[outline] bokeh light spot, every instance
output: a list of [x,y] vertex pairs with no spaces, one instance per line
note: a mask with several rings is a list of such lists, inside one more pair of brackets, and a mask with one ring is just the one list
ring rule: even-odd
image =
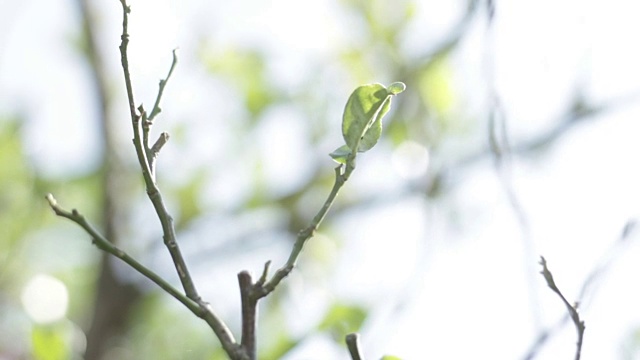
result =
[[30,317],[37,323],[45,324],[54,322],[64,317],[66,313],[68,305],[68,292],[66,286],[59,280],[51,276],[43,274],[38,274],[29,281],[23,290],[21,299],[25,310]]
[[426,173],[429,163],[429,153],[427,147],[412,141],[405,141],[395,150],[392,156],[392,164],[393,168],[402,178],[409,179],[414,179],[424,175]]

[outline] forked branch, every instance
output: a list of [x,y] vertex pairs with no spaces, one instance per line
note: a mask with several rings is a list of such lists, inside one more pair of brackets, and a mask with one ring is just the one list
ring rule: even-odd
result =
[[[306,242],[311,238],[324,219],[335,200],[339,191],[353,172],[357,153],[367,151],[377,142],[381,132],[380,120],[389,109],[391,98],[405,89],[405,84],[395,83],[386,88],[379,84],[364,85],[355,90],[348,102],[343,119],[343,134],[347,144],[330,155],[341,164],[335,168],[334,184],[326,200],[307,228],[300,231],[286,263],[269,279],[270,262],[266,263],[259,279],[254,283],[248,271],[242,271],[238,275],[242,306],[242,342],[237,343],[227,326],[214,312],[209,304],[203,301],[197,291],[177,242],[173,218],[169,213],[155,179],[155,162],[160,151],[169,139],[168,133],[162,133],[152,146],[149,145],[149,135],[155,118],[161,112],[160,103],[166,85],[177,63],[177,57],[174,49],[172,64],[165,79],[160,80],[158,93],[150,115],[145,110],[142,104],[136,107],[131,80],[127,50],[129,42],[128,19],[130,8],[125,0],[121,0],[123,17],[120,52],[133,134],[133,142],[148,196],[161,223],[164,242],[170,253],[185,294],[180,292],[165,280],[118,248],[102,235],[81,215],[76,210],[68,211],[63,209],[50,194],[46,197],[50,206],[58,216],[67,218],[79,225],[93,238],[93,243],[100,249],[122,260],[182,303],[197,316],[203,319],[210,325],[228,356],[234,360],[256,360],[257,346],[256,334],[258,301],[271,293],[294,268]],[[360,359],[356,334],[347,336],[347,343],[353,359]],[[353,148],[347,155],[345,146]]]
[[[139,163],[141,167],[147,193],[162,225],[164,242],[170,253],[178,275],[187,296],[195,302],[199,302],[200,298],[189,272],[177,242],[173,218],[166,208],[162,195],[154,179],[148,144],[148,134],[153,118],[147,116],[142,105],[136,110],[130,74],[127,50],[129,41],[128,26],[128,17],[130,9],[125,0],[120,0],[123,11],[123,20],[120,50],[123,70],[134,137],[133,141]],[[174,59],[166,79],[162,81],[152,114],[154,118],[159,111],[159,104],[164,87],[170,76],[177,61],[174,53]],[[157,150],[162,147],[158,145]]]
[[555,283],[553,276],[547,266],[546,259],[541,256],[540,260],[540,264],[543,268],[541,272],[549,288],[559,296],[564,304],[573,322],[577,332],[577,338],[576,347],[575,360],[579,360],[581,356],[581,351],[585,327],[585,323],[580,317],[578,310],[578,304],[572,304],[568,302],[566,298],[559,289]]

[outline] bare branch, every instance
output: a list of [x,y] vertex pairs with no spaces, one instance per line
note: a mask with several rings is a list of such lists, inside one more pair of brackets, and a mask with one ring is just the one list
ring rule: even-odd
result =
[[258,298],[264,297],[274,290],[281,281],[292,271],[296,264],[298,258],[307,240],[311,238],[325,217],[334,202],[339,191],[347,180],[351,171],[355,168],[354,159],[347,161],[346,171],[342,172],[345,166],[341,165],[335,168],[335,181],[332,189],[328,197],[322,207],[313,219],[308,227],[299,232],[289,257],[286,263],[281,268],[277,270],[273,277],[261,287],[260,291],[255,292]]
[[129,68],[127,50],[129,41],[128,26],[128,17],[130,9],[125,0],[120,0],[123,12],[123,18],[121,42],[119,46],[127,96],[134,136],[133,141],[137,156],[142,172],[147,194],[153,205],[162,226],[164,243],[168,249],[185,292],[186,297],[170,286],[161,278],[141,265],[100,236],[76,211],[69,213],[58,208],[53,197],[48,196],[51,206],[57,214],[67,217],[75,221],[94,237],[98,247],[120,258],[158,284],[159,286],[185,304],[192,312],[206,321],[215,333],[229,357],[234,360],[246,360],[247,356],[241,346],[237,344],[226,324],[215,314],[211,306],[201,299],[196,289],[178,245],[173,220],[165,206],[162,196],[155,182],[153,171],[153,165],[158,153],[168,138],[167,134],[163,133],[153,146],[149,148],[148,137],[153,118],[160,112],[159,103],[166,83],[177,63],[177,59],[174,51],[174,58],[166,79],[161,81],[158,95],[151,116],[148,118],[142,105],[136,110]]
[[335,168],[335,181],[331,191],[322,207],[312,220],[309,226],[298,233],[298,236],[287,261],[281,268],[277,270],[273,277],[267,282],[268,273],[271,262],[266,262],[261,276],[258,281],[254,284],[249,272],[243,271],[238,274],[242,306],[242,334],[241,347],[250,360],[255,360],[256,356],[256,342],[257,308],[258,301],[272,292],[285,277],[292,271],[303,248],[306,241],[310,239],[327,214],[335,200],[339,191],[346,181],[355,167],[355,151],[347,161],[346,166],[342,164]]
[[176,49],[172,50],[173,59],[169,71],[165,79],[161,79],[159,83],[159,89],[155,103],[153,108],[149,116],[149,121],[152,122],[155,118],[161,111],[161,109],[159,106],[166,84],[171,76],[177,64],[177,60]]
[[195,314],[202,317],[202,312],[199,306],[180,292],[154,272],[138,262],[103,236],[75,209],[68,211],[59,206],[52,194],[47,194],[46,199],[50,206],[57,216],[63,217],[72,221],[84,229],[92,238],[92,243],[100,249],[120,259],[136,270],[141,274],[155,283],[161,288],[182,303]]
[[257,283],[255,283],[259,286],[262,286],[267,280],[269,270],[270,268],[271,262],[270,260],[265,263],[262,274]]
[[[583,309],[586,302],[585,298],[589,290],[593,291],[593,287],[595,287],[597,280],[603,276],[611,266],[617,255],[621,254],[628,244],[627,240],[632,234],[637,223],[636,219],[629,219],[623,228],[618,238],[593,268],[582,284],[580,292],[578,297],[577,302],[582,304]],[[534,359],[540,349],[553,334],[560,329],[571,319],[570,315],[567,313],[557,321],[550,327],[539,332],[523,359],[528,360]]]
[[92,238],[93,244],[100,249],[120,259],[144,276],[153,282],[184,305],[195,315],[205,320],[213,330],[216,335],[220,340],[223,347],[231,359],[246,360],[244,352],[236,342],[228,328],[221,319],[217,317],[210,305],[202,301],[195,302],[180,292],[156,273],[146,267],[117,247],[103,236],[76,210],[68,211],[59,206],[52,194],[47,194],[46,199],[56,215],[69,219],[84,229]]
[[170,137],[167,132],[162,132],[156,141],[153,145],[149,150],[148,155],[150,166],[150,170],[155,177],[155,162],[161,149],[168,141]]
[[[177,272],[186,294],[189,298],[198,303],[201,301],[200,297],[196,289],[176,240],[175,228],[173,223],[173,219],[166,208],[161,194],[155,182],[152,172],[148,155],[148,148],[143,139],[145,130],[141,129],[140,119],[144,119],[148,123],[143,107],[140,107],[141,113],[137,114],[136,112],[133,93],[130,76],[127,52],[127,48],[129,40],[128,27],[128,16],[130,9],[125,0],[121,0],[123,11],[123,30],[121,38],[122,41],[120,46],[121,58],[133,129],[134,136],[133,140],[138,158],[142,171],[147,193],[154,207],[162,226],[164,242],[170,253]],[[161,96],[159,94],[157,102]],[[144,124],[142,126],[149,126]]]
[[541,272],[547,284],[561,299],[565,305],[572,320],[576,328],[577,334],[577,338],[575,360],[579,360],[581,356],[581,351],[585,327],[583,319],[581,321],[578,311],[578,304],[570,304],[555,283],[552,274],[547,267],[547,264],[545,258],[541,256],[540,263],[543,268]]

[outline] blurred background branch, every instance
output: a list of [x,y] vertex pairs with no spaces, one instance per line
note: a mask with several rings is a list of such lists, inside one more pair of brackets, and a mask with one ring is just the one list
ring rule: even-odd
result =
[[[100,213],[102,214],[101,228],[105,238],[110,239],[117,247],[121,242],[121,234],[124,229],[132,225],[128,223],[131,203],[126,189],[130,187],[131,171],[124,163],[118,150],[120,145],[117,139],[123,133],[123,125],[115,118],[112,88],[117,85],[112,82],[104,62],[105,54],[100,42],[96,27],[100,22],[92,1],[86,0],[76,0],[82,25],[81,40],[83,53],[89,66],[88,76],[98,111],[94,112],[100,131],[101,149],[97,152],[102,154],[101,165],[98,173],[101,179],[98,188],[102,189],[102,194],[94,200],[102,204]],[[107,351],[117,345],[121,338],[126,333],[133,309],[142,296],[138,287],[118,276],[116,268],[126,271],[126,266],[116,264],[109,254],[105,253],[101,257],[97,278],[93,312],[87,333],[85,360],[104,359]]]

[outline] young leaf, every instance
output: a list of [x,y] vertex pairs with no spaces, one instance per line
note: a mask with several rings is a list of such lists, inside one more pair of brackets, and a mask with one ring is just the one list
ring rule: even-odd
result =
[[[342,129],[344,138],[347,146],[351,149],[358,147],[359,152],[368,150],[364,144],[360,145],[363,138],[375,120],[375,116],[378,112],[389,95],[385,87],[380,84],[368,84],[356,88],[350,96],[345,107],[343,115]],[[374,132],[369,138],[376,136]],[[371,139],[369,139],[368,143],[371,143]]]
[[398,82],[391,85],[387,88],[380,84],[370,84],[361,86],[355,89],[349,98],[345,107],[342,126],[343,134],[346,144],[351,149],[357,148],[357,152],[364,152],[372,148],[377,142],[380,137],[382,130],[382,126],[381,121],[384,115],[389,111],[391,103],[391,97],[404,91],[405,87],[403,83]]
[[396,95],[402,92],[406,89],[406,85],[404,83],[400,82],[394,82],[387,88],[388,92],[393,95]]
[[381,136],[382,132],[382,117],[389,111],[391,103],[391,95],[388,95],[383,102],[377,113],[375,114],[375,118],[365,133],[361,140],[358,148],[360,152],[364,152],[374,147]]
[[332,158],[335,161],[340,164],[346,164],[347,158],[350,154],[351,153],[351,149],[346,145],[342,145],[342,146],[338,148],[331,153],[329,154]]

